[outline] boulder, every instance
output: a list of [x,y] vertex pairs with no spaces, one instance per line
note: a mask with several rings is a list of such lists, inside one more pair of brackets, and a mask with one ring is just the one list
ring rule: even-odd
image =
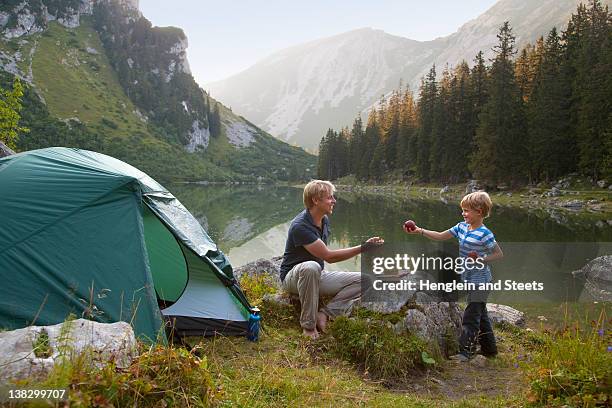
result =
[[233,270],[234,277],[238,280],[245,276],[267,275],[271,278],[270,283],[274,285],[277,290],[281,290],[280,273],[280,266],[282,262],[282,256],[280,256],[269,259],[261,258],[257,260],[236,268]]
[[395,325],[395,331],[399,334],[406,332],[412,333],[428,341],[436,341],[443,351],[450,349],[448,342],[454,342],[459,336],[461,332],[461,327],[462,313],[458,306],[455,302],[436,302],[435,299],[422,292],[417,292],[411,300],[409,307],[406,311],[404,319]]
[[580,300],[612,301],[612,255],[604,255],[592,260],[580,269],[572,272],[575,277],[583,277],[585,280],[584,290],[580,297]]
[[550,191],[548,195],[549,196],[554,197],[558,197],[558,196],[562,195],[560,190],[558,187],[554,186],[553,186]]
[[560,206],[564,207],[565,208],[577,210],[583,208],[585,204],[585,202],[581,200],[570,200],[560,204]]
[[0,141],[0,158],[3,157],[15,154],[15,152]]
[[109,324],[96,322],[84,319],[79,319],[49,326],[33,326],[6,332],[0,332],[0,383],[29,378],[44,378],[51,370],[58,361],[85,353],[94,366],[100,367],[112,361],[120,368],[128,367],[137,354],[136,341],[133,330],[127,322],[118,322]]
[[525,325],[525,315],[524,313],[506,305],[487,303],[487,309],[488,315],[492,323],[505,324],[511,325],[523,328]]
[[597,181],[597,183],[598,187],[602,188],[606,188],[606,187],[608,184],[606,180],[601,180]]
[[473,192],[478,191],[482,189],[478,181],[479,180],[469,180],[466,186],[465,193],[466,194],[472,193]]

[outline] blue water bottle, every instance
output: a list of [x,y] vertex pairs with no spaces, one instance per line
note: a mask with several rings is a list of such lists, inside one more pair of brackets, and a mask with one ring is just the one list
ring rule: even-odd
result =
[[253,307],[249,316],[248,326],[248,330],[247,339],[254,342],[259,340],[259,332],[261,316],[259,314],[260,310],[256,307]]

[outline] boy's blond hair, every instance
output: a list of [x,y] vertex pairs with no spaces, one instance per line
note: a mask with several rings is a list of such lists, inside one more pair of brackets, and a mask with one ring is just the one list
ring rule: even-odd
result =
[[303,200],[305,207],[309,209],[315,205],[314,200],[316,198],[324,198],[325,194],[333,195],[336,190],[334,185],[331,182],[322,180],[312,180],[304,187],[303,196]]
[[487,192],[482,191],[478,191],[469,194],[463,197],[460,204],[461,208],[466,208],[477,211],[485,218],[489,217],[491,210],[493,205],[490,197]]

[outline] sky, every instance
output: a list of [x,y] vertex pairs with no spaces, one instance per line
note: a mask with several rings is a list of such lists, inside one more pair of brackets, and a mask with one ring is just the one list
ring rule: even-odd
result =
[[430,40],[453,33],[462,25],[490,8],[497,0],[377,0],[310,0],[306,1],[286,0],[171,0],[140,0],[139,7],[145,17],[156,26],[174,26],[182,28],[188,37],[187,55],[194,78],[204,89],[206,83],[223,79],[246,69],[258,61],[279,50],[295,45],[365,27],[383,30],[388,33],[416,40]]

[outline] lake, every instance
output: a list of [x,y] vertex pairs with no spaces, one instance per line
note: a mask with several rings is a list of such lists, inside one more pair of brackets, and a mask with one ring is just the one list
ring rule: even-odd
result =
[[[506,256],[503,260],[493,266],[494,279],[543,282],[547,289],[544,293],[524,293],[517,299],[512,292],[499,292],[493,301],[508,304],[535,303],[535,308],[555,315],[560,299],[577,298],[582,290],[582,283],[572,278],[570,272],[579,268],[595,257],[612,253],[612,226],[600,215],[578,215],[573,213],[521,209],[496,206],[486,224],[494,233]],[[289,225],[294,216],[303,209],[302,189],[276,186],[210,185],[178,184],[171,186],[171,191],[192,213],[205,228],[222,251],[227,254],[233,266],[237,267],[258,259],[282,255]],[[376,235],[383,237],[391,247],[406,247],[408,251],[415,251],[433,244],[419,236],[409,236],[403,232],[401,226],[406,219],[414,219],[418,225],[431,230],[444,231],[463,219],[458,203],[429,200],[413,200],[377,195],[360,195],[339,192],[334,212],[330,219],[332,232],[330,247],[335,248],[357,245],[369,237]],[[325,266],[334,270],[360,270],[360,258]],[[450,252],[456,251],[456,243],[451,242]]]

